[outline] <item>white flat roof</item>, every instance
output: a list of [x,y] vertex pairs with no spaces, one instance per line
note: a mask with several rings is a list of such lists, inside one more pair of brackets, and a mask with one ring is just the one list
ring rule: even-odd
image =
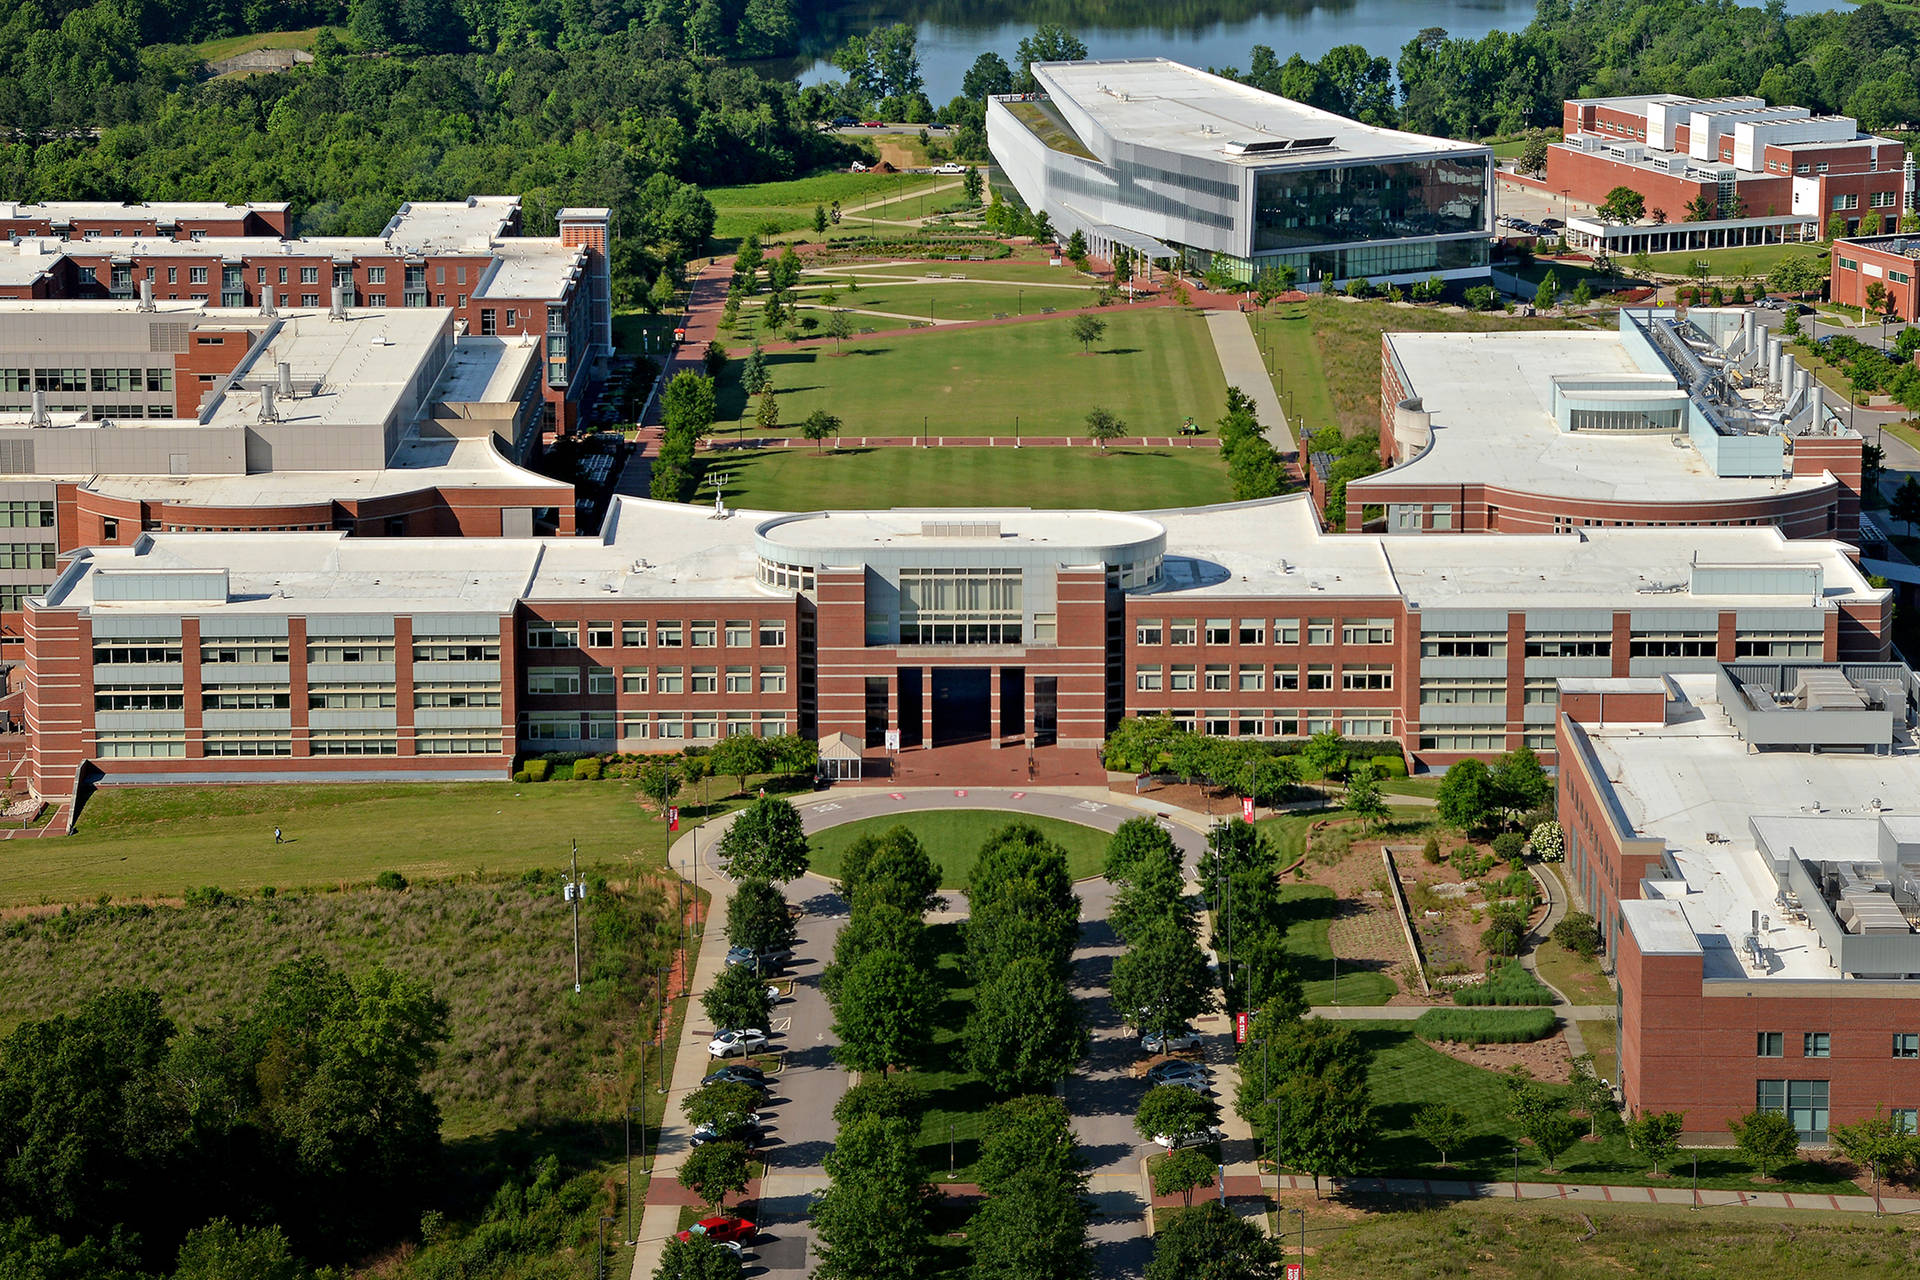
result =
[[518,466],[500,455],[490,439],[422,439],[416,436],[401,442],[386,468],[360,471],[284,471],[246,474],[172,475],[97,475],[84,481],[88,490],[122,499],[213,508],[300,505],[342,499],[359,500],[436,489],[563,489],[565,483]]
[[1752,478],[1716,476],[1694,447],[1673,445],[1669,432],[1569,432],[1560,430],[1551,410],[1552,380],[1558,376],[1648,377],[1633,360],[1617,330],[1484,333],[1390,333],[1384,336],[1407,378],[1408,390],[1432,416],[1432,445],[1413,460],[1349,483],[1356,492],[1393,484],[1480,484],[1570,499],[1644,503],[1734,500],[1814,489],[1829,482],[1818,476]]
[[406,202],[394,215],[383,232],[383,237],[396,245],[430,253],[455,253],[476,242],[485,243],[506,234],[507,228],[520,208],[518,196],[473,196],[464,201],[428,202]]
[[[1325,164],[1338,159],[1385,158],[1488,151],[1485,146],[1375,127],[1300,103],[1162,57],[1033,64],[1035,78],[1061,96],[1070,99],[1120,140],[1254,168]],[[1283,151],[1235,155],[1224,149],[1232,142],[1270,142],[1278,139],[1331,141],[1331,147],[1323,146],[1293,155]]]
[[[1600,767],[1636,833],[1661,840],[1684,879],[1685,891],[1662,892],[1683,912],[1688,929],[1700,936],[1707,978],[1838,978],[1812,927],[1790,923],[1774,902],[1779,886],[1753,841],[1749,819],[1790,825],[1803,857],[1817,857],[1820,846],[1877,855],[1870,829],[1879,815],[1910,822],[1920,815],[1920,748],[1900,733],[1893,755],[1783,751],[1750,752],[1718,703],[1714,674],[1669,676],[1686,701],[1670,707],[1666,725],[1583,725]],[[1768,917],[1767,953],[1775,958],[1764,973],[1739,948],[1756,911]],[[1808,815],[1815,804],[1825,811],[1818,819]]]
[[[242,374],[250,383],[273,379],[277,363],[289,363],[296,388],[317,384],[317,393],[276,398],[276,421],[289,424],[376,424],[384,422],[404,397],[435,343],[445,334],[450,341],[452,312],[436,308],[389,308],[377,310],[352,309],[344,320],[334,320],[323,310],[282,311],[280,329]],[[235,428],[259,424],[262,392],[235,387],[223,396],[206,424]]]
[[[1160,522],[1145,517],[1094,510],[1078,510],[897,508],[871,511],[836,510],[777,520],[761,532],[771,542],[787,547],[828,552],[844,549],[856,555],[877,546],[1006,548],[1012,546],[1059,546],[1067,549],[1105,547],[1149,540],[1165,532]],[[970,526],[966,532],[955,530],[955,525]],[[930,526],[941,527],[938,533],[929,532]]]
[[212,219],[242,217],[251,212],[282,212],[290,207],[288,202],[250,202],[238,205],[214,201],[143,202],[83,201],[18,202],[0,201],[0,219],[36,219],[69,220],[77,218],[95,220],[155,218],[160,220],[186,218]]

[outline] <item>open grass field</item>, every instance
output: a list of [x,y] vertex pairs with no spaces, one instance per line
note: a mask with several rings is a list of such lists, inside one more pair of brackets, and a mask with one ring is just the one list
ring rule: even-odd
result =
[[321,27],[300,30],[257,33],[210,40],[194,46],[194,51],[206,61],[217,61],[256,50],[289,48],[311,50]]
[[715,475],[727,476],[724,495],[729,505],[775,511],[976,505],[1047,508],[1155,509],[1223,502],[1231,497],[1224,465],[1212,449],[1064,448],[1016,449],[1004,447],[929,448],[895,447],[818,452],[804,448],[700,454],[703,476],[694,501],[710,505]]
[[[1491,1200],[1412,1209],[1372,1201],[1336,1206],[1298,1201],[1307,1213],[1308,1274],[1316,1280],[1429,1280],[1470,1275],[1476,1280],[1615,1280],[1619,1277],[1834,1277],[1889,1278],[1910,1275],[1916,1263],[1913,1229],[1852,1214],[1777,1214],[1746,1209],[1704,1209],[1693,1213],[1683,1206],[1582,1206],[1577,1214],[1570,1207]],[[1301,1239],[1296,1218],[1286,1212],[1277,1227],[1291,1260]]]
[[[1528,1144],[1520,1143],[1520,1129],[1506,1113],[1506,1088],[1499,1073],[1457,1060],[1421,1042],[1405,1023],[1352,1023],[1375,1053],[1369,1080],[1382,1134],[1370,1149],[1370,1172],[1410,1176],[1463,1177],[1493,1180],[1512,1178],[1516,1148],[1521,1180],[1541,1180],[1542,1157]],[[1855,1187],[1838,1166],[1807,1160],[1776,1171],[1773,1184],[1755,1183],[1752,1167],[1732,1149],[1716,1148],[1699,1152],[1700,1185],[1734,1189],[1853,1193]],[[1652,1177],[1649,1165],[1618,1135],[1595,1142],[1581,1141],[1562,1154],[1557,1164],[1558,1182],[1601,1181],[1616,1185],[1660,1185],[1670,1179]],[[1412,1132],[1412,1118],[1421,1106],[1442,1099],[1468,1117],[1471,1137],[1458,1151],[1450,1152],[1451,1167],[1440,1169],[1436,1152]],[[1564,1094],[1562,1087],[1546,1086],[1552,1092]]]
[[1281,900],[1289,905],[1289,922],[1284,942],[1301,977],[1309,1005],[1384,1005],[1398,989],[1392,979],[1382,973],[1351,966],[1335,977],[1328,927],[1342,906],[1331,888],[1312,884],[1291,884],[1280,887]]
[[843,851],[861,836],[877,835],[902,824],[912,830],[940,870],[943,889],[963,888],[980,847],[992,832],[1013,822],[1029,824],[1066,850],[1069,873],[1076,880],[1100,874],[1110,835],[1094,828],[1050,818],[999,811],[961,810],[929,810],[870,818],[830,828],[810,838],[813,871],[838,878]]
[[1740,247],[1725,249],[1650,255],[1651,269],[1664,275],[1695,276],[1695,262],[1704,261],[1710,264],[1711,277],[1717,279],[1733,279],[1765,276],[1777,263],[1786,258],[1809,258],[1826,260],[1831,245],[1815,242]]
[[[847,340],[836,354],[835,344],[769,353],[765,358],[779,397],[781,422],[795,425],[818,407],[838,415],[850,436],[911,436],[925,428],[933,435],[1012,435],[1018,415],[1022,435],[1082,434],[1088,409],[1102,404],[1123,418],[1132,434],[1174,435],[1187,416],[1212,424],[1225,410],[1225,382],[1203,316],[1166,308],[1114,312],[1104,317],[1106,330],[1087,352],[1070,335],[1068,317],[1000,325],[930,330]],[[742,360],[729,361],[717,389],[716,437],[740,426],[752,431],[754,406],[740,384]]]
[[962,283],[992,282],[1018,284],[1041,284],[1093,288],[1096,280],[1066,263],[1055,267],[1046,258],[1017,248],[1012,257],[986,262],[899,262],[864,264],[808,269],[803,276],[805,286],[832,284],[845,292],[847,277],[856,277],[862,289],[886,280],[915,281],[935,273],[949,282],[962,277]]
[[[189,888],[212,884],[231,891],[363,885],[389,869],[416,881],[493,872],[514,873],[553,865],[577,838],[583,863],[621,879],[663,862],[667,833],[628,780],[526,784],[498,782],[105,788],[84,805],[75,836],[8,843],[0,855],[0,905],[91,902],[104,893],[118,898],[177,897]],[[713,783],[715,814],[745,801],[716,799],[732,790],[730,779]],[[682,805],[683,822],[702,817],[698,806]],[[273,844],[274,827],[282,827],[287,843]]]
[[[714,188],[705,192],[715,208],[715,240],[738,241],[750,233],[777,233],[811,228],[815,205],[829,208],[839,200],[844,218],[837,230],[844,233],[864,220],[853,212],[872,202],[876,216],[918,216],[913,211],[923,194],[939,186],[956,184],[959,179],[930,175],[853,173],[834,171],[794,180]],[[943,196],[926,202],[927,213],[948,197]],[[895,207],[894,200],[910,202]]]
[[[829,305],[822,296],[828,287],[835,290],[832,308],[848,309],[855,327],[891,328],[932,317],[937,320],[988,320],[999,316],[1036,315],[1042,306],[1065,310],[1098,305],[1093,285],[1068,289],[995,283],[928,281],[880,287],[863,286],[855,293],[830,285],[801,299],[803,314],[817,314],[824,325]],[[869,312],[887,313],[901,318],[895,322]]]
[[1533,954],[1541,978],[1560,991],[1573,1003],[1579,1005],[1612,1005],[1615,999],[1614,991],[1597,961],[1584,959],[1548,938],[1543,940]]
[[1348,436],[1378,431],[1381,334],[1386,331],[1433,332],[1485,332],[1581,328],[1565,320],[1517,316],[1316,296],[1303,302],[1274,304],[1256,324],[1256,333],[1277,350],[1284,379],[1276,378],[1276,390],[1292,394],[1296,435],[1317,429],[1334,420]]

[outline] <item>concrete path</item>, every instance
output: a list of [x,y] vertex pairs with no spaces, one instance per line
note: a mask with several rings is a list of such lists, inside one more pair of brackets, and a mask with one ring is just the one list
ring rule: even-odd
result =
[[1268,440],[1274,449],[1284,455],[1297,453],[1298,447],[1245,314],[1235,310],[1208,310],[1205,315],[1226,383],[1238,387],[1252,399]]
[[[1699,1189],[1678,1185],[1645,1187],[1501,1181],[1485,1182],[1439,1180],[1441,1179],[1322,1179],[1321,1194],[1419,1196],[1441,1199],[1486,1199],[1497,1198],[1588,1203],[1682,1205],[1708,1207],[1745,1207],[1763,1210],[1837,1211],[1899,1215],[1920,1213],[1920,1199],[1808,1193]],[[1313,1191],[1313,1180],[1307,1176],[1281,1175],[1280,1190]],[[1675,1183],[1685,1179],[1686,1162],[1680,1157],[1673,1165]]]
[[[1550,937],[1555,926],[1566,917],[1569,909],[1569,895],[1555,873],[1544,865],[1530,865],[1529,870],[1545,897],[1547,909],[1542,919],[1528,934],[1528,943],[1520,957],[1522,965],[1533,977],[1555,995],[1562,1029],[1571,1057],[1579,1058],[1588,1052],[1567,996],[1540,977],[1535,952],[1541,940]],[[1613,1011],[1609,1008],[1603,1016],[1612,1017]]]

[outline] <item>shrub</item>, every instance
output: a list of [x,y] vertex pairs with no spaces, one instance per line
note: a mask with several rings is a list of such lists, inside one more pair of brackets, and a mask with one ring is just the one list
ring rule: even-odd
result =
[[547,781],[550,773],[551,765],[549,761],[543,758],[535,758],[525,762],[524,771],[529,782],[540,783]]
[[572,777],[576,780],[599,780],[603,777],[604,769],[603,762],[597,757],[575,761],[572,768]]
[[1533,826],[1531,832],[1531,843],[1535,857],[1544,862],[1560,862],[1564,856],[1564,840],[1562,828],[1556,820],[1548,819]]
[[1499,859],[1511,863],[1522,859],[1525,846],[1525,837],[1517,832],[1503,832],[1492,840],[1492,847],[1495,854]]
[[1589,960],[1599,953],[1601,939],[1594,919],[1585,912],[1572,912],[1557,924],[1552,931],[1553,940],[1566,949]]
[[1498,956],[1513,956],[1518,954],[1525,935],[1525,911],[1502,903],[1490,909],[1491,922],[1482,935],[1482,947],[1491,954]]
[[1378,777],[1406,777],[1408,772],[1404,758],[1398,755],[1378,755],[1370,758],[1369,762],[1375,769]]
[[1438,838],[1436,834],[1429,834],[1422,850],[1424,862],[1435,865],[1441,863],[1443,859]]
[[1459,988],[1454,993],[1454,1004],[1462,1006],[1546,1006],[1554,1003],[1554,995],[1516,960],[1508,960],[1499,967],[1484,984]]
[[380,872],[373,883],[377,889],[392,892],[404,891],[408,888],[409,882],[401,873],[391,870]]
[[210,885],[187,889],[184,895],[185,904],[189,907],[219,908],[238,905],[239,899],[234,895],[216,886]]
[[1527,1043],[1547,1038],[1557,1030],[1557,1018],[1550,1009],[1430,1009],[1421,1015],[1414,1024],[1415,1033],[1424,1039],[1474,1045]]
[[531,781],[530,775],[524,769],[513,772],[512,781],[517,784],[525,784]]

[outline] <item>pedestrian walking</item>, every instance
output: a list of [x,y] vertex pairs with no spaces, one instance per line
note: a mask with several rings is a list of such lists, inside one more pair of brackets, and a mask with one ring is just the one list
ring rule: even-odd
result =
[[273,831],[273,838],[275,845],[283,844],[283,836],[281,828],[276,826]]

